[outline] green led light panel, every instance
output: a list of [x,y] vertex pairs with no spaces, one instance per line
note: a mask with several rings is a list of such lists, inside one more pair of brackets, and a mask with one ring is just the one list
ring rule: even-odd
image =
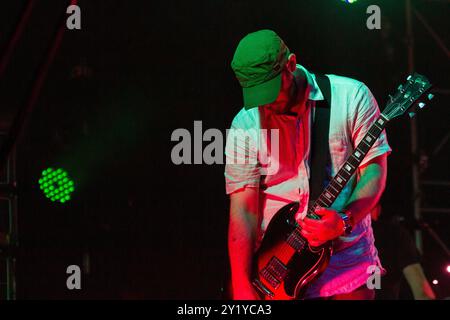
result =
[[48,168],[43,171],[41,177],[39,180],[39,186],[46,198],[50,199],[53,202],[65,203],[71,200],[71,195],[75,190],[75,184],[70,178],[67,172],[60,168]]

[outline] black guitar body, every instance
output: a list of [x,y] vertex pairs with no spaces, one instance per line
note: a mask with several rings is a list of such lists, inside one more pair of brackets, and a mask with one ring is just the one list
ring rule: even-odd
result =
[[[280,209],[272,219],[266,230],[265,236],[255,257],[256,276],[253,282],[254,286],[262,293],[265,298],[272,299],[301,299],[304,295],[309,285],[313,281],[323,272],[328,264],[332,251],[332,243],[328,242],[320,247],[314,248],[310,247],[305,238],[301,237],[294,239],[289,239],[298,226],[295,220],[295,215],[299,206],[297,202],[293,202]],[[292,246],[287,246],[288,242]],[[297,242],[293,240],[300,240]]]

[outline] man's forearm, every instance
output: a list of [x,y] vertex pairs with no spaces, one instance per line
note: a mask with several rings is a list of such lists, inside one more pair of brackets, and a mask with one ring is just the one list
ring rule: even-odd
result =
[[422,267],[418,262],[413,264],[409,265],[403,269],[403,273],[409,285],[414,296],[414,300],[431,300],[436,299],[435,293],[433,291],[423,271]]
[[232,275],[232,285],[235,290],[239,290],[240,287],[248,287],[250,284],[250,279],[252,268],[252,260],[256,237],[258,220],[256,215],[245,211],[245,209],[232,207],[230,210],[230,218],[228,240],[229,255]]
[[346,204],[345,209],[350,211],[353,217],[355,223],[357,223],[363,219],[378,202],[385,188],[387,172],[386,155],[381,155],[367,165],[362,169],[360,178],[354,189],[352,194]]

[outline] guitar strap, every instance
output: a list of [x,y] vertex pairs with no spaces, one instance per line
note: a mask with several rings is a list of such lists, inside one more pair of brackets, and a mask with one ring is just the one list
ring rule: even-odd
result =
[[315,74],[316,81],[325,99],[320,101],[316,101],[315,106],[315,113],[313,119],[311,138],[311,147],[310,178],[309,182],[310,192],[310,203],[318,198],[324,189],[326,183],[329,179],[331,174],[329,171],[331,163],[331,159],[329,147],[329,133],[331,104],[331,87],[329,78],[327,76],[320,74]]

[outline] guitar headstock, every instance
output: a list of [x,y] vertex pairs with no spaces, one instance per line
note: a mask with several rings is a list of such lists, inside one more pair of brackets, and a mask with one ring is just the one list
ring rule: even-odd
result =
[[414,74],[409,76],[406,83],[399,86],[396,93],[391,98],[386,107],[382,113],[388,120],[391,120],[402,115],[407,112],[408,112],[411,118],[414,114],[425,106],[427,101],[431,100],[434,96],[428,91],[433,87],[426,77],[415,72]]

